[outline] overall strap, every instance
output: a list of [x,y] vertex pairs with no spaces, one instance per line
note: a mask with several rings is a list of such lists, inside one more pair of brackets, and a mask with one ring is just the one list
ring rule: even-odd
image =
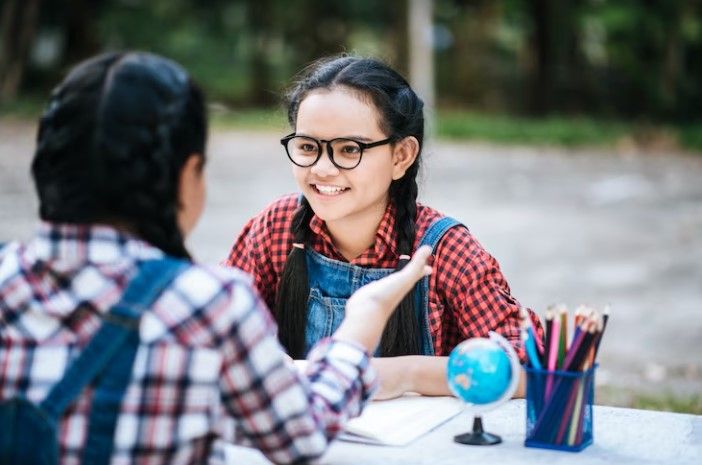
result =
[[445,233],[451,228],[460,224],[457,220],[446,216],[434,221],[427,229],[422,237],[419,245],[430,245],[433,251],[438,244]]
[[[100,380],[105,379],[107,373],[117,371],[117,377],[121,379],[120,385],[126,386],[131,376],[132,364],[116,363],[114,359],[122,352],[127,342],[138,345],[138,335],[139,322],[142,312],[150,306],[177,274],[187,266],[186,262],[170,258],[146,261],[142,263],[136,276],[132,279],[119,302],[113,306],[103,318],[103,322],[99,330],[61,379],[51,390],[40,406],[51,417],[57,420],[88,384],[100,375]],[[90,430],[88,440],[90,444],[94,425],[104,432],[106,426],[113,432],[119,410],[112,412],[100,411],[102,406],[96,405],[95,398],[91,408]],[[109,437],[108,459],[111,452],[112,433]],[[101,418],[93,418],[95,413]],[[99,382],[96,391],[100,389]]]
[[[417,320],[420,328],[422,355],[434,355],[434,350],[429,322],[428,309],[429,281],[429,277],[425,276],[415,287],[415,306],[417,314]],[[450,228],[462,224],[450,217],[442,217],[431,224],[424,233],[418,246],[427,245],[434,251],[444,235]]]

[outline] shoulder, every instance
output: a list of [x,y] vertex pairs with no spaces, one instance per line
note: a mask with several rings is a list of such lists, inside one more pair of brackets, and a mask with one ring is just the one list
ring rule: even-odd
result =
[[279,228],[288,229],[299,203],[299,194],[293,193],[282,196],[269,204],[259,213],[250,220],[250,231],[271,231]]
[[191,263],[181,272],[156,302],[151,313],[152,319],[145,321],[142,327],[142,337],[148,340],[166,337],[166,332],[187,345],[217,345],[251,312],[261,305],[257,294],[252,285],[252,278],[242,270],[215,265],[207,265]]
[[[416,238],[418,244],[426,234],[430,226],[440,220],[448,217],[444,213],[425,205],[417,203]],[[456,224],[448,229],[441,238],[436,246],[438,246],[447,241],[466,240],[473,237],[467,227],[456,219]]]
[[13,254],[17,254],[20,248],[24,245],[16,241],[12,242],[4,242],[0,241],[0,259],[4,257],[9,256]]
[[278,198],[266,206],[262,211],[260,215],[273,219],[287,219],[293,216],[299,204],[300,194],[296,193],[290,193]]
[[[471,262],[476,260],[483,261],[490,261],[491,257],[467,227],[457,219],[456,224],[448,229],[435,244],[434,251],[435,257],[441,262],[448,260],[453,263],[462,263]],[[440,211],[419,203],[417,205],[417,238],[416,240],[418,245],[426,233],[429,227],[437,221],[448,217]]]
[[22,275],[20,261],[20,257],[25,247],[24,245],[17,242],[11,242],[7,243],[0,244],[0,284],[11,278]]

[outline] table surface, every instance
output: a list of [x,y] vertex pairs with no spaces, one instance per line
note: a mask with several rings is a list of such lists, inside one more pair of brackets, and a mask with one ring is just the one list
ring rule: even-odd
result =
[[[366,465],[419,464],[436,465],[497,464],[501,465],[522,464],[687,464],[699,465],[702,461],[702,416],[600,406],[594,406],[594,443],[580,452],[574,453],[524,447],[525,427],[525,400],[513,400],[496,410],[483,415],[484,430],[501,435],[503,443],[493,446],[470,446],[453,443],[453,436],[467,431],[472,428],[472,415],[464,412],[408,445],[403,447],[376,446],[336,441],[320,461],[322,465],[362,464]],[[230,464],[270,464],[258,451],[236,446],[226,446],[227,460]]]

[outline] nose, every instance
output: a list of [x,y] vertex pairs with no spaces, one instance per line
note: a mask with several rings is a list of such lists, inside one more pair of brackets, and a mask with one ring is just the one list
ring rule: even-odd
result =
[[321,176],[333,176],[339,174],[339,170],[332,162],[331,148],[328,142],[323,142],[323,146],[322,148],[323,152],[321,156],[317,162],[311,167],[311,171],[316,175]]

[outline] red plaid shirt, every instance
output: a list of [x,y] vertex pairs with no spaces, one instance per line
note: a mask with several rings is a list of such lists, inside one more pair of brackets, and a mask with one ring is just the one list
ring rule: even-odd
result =
[[[365,352],[352,344],[325,338],[310,354],[306,377],[300,374],[287,359],[276,338],[276,327],[262,301],[251,287],[250,278],[237,270],[192,264],[170,284],[140,321],[140,344],[116,426],[112,464],[193,464],[225,462],[225,450],[219,446],[210,452],[213,437],[255,446],[275,462],[305,461],[320,455],[348,418],[358,414],[374,388],[375,376]],[[21,395],[38,404],[94,335],[101,322],[100,316],[116,303],[142,260],[163,257],[163,253],[149,244],[105,226],[54,225],[46,223],[27,245],[12,243],[0,250],[0,401]],[[89,387],[64,414],[59,425],[60,463],[79,465],[87,434],[91,392]]]
[[[496,260],[478,242],[464,226],[450,228],[434,250],[433,272],[430,276],[429,293],[429,320],[435,353],[439,355],[448,355],[457,344],[470,337],[486,337],[489,331],[495,331],[506,337],[515,347],[523,362],[525,357],[520,338],[519,302],[514,298]],[[293,237],[290,231],[291,220],[298,205],[299,194],[291,194],[274,202],[247,223],[234,244],[225,264],[240,268],[253,275],[255,285],[271,309],[274,304],[276,291],[286,258],[292,247]],[[380,222],[374,243],[350,263],[360,266],[380,268],[395,268],[399,259],[396,245],[394,205],[390,204]],[[310,223],[312,234],[311,246],[314,250],[332,259],[347,261],[334,245],[325,223],[314,215]],[[417,204],[416,238],[415,249],[431,223],[444,215],[424,205]],[[544,334],[537,316],[531,312],[532,320],[541,339]]]

